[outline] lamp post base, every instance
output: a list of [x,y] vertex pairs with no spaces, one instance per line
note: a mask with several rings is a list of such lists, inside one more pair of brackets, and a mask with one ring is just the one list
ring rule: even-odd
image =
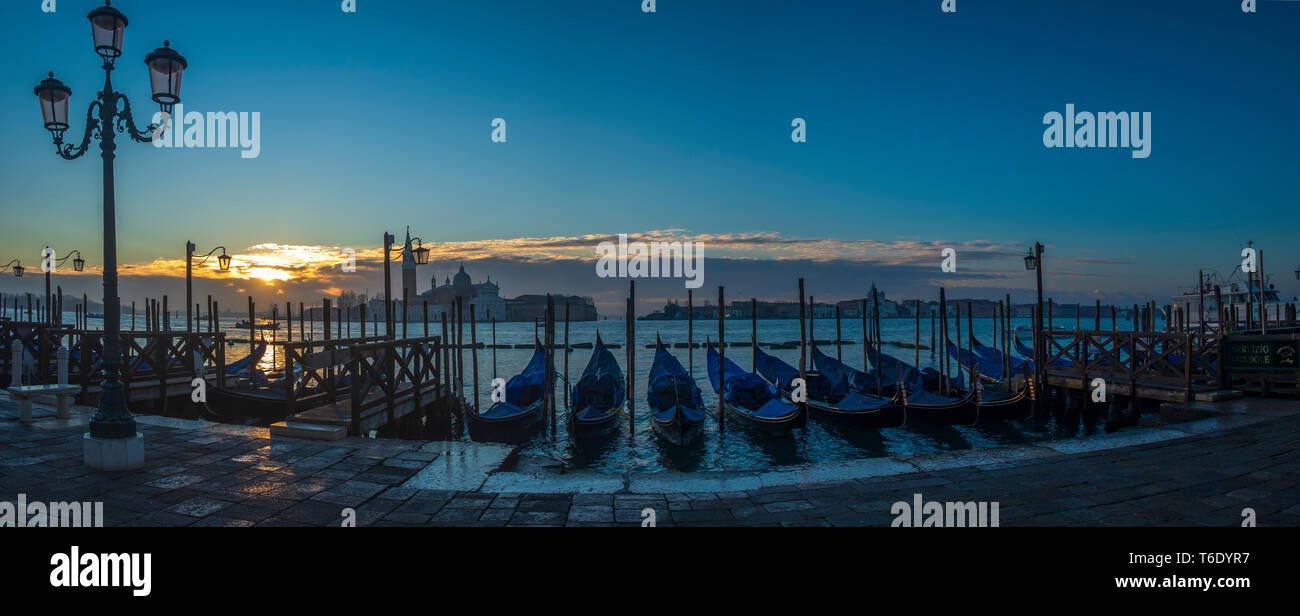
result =
[[133,437],[119,438],[97,438],[88,433],[83,433],[83,442],[84,462],[89,468],[104,471],[134,470],[144,467],[144,443],[142,434],[136,432]]

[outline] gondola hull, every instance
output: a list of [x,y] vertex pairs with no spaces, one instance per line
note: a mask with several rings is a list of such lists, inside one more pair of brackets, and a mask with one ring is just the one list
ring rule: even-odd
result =
[[898,427],[904,424],[906,415],[904,407],[900,404],[891,404],[883,408],[866,411],[847,411],[828,403],[810,400],[807,404],[808,413],[813,419],[851,428],[883,428]]
[[657,415],[652,415],[652,424],[654,432],[669,443],[678,446],[684,446],[690,443],[703,432],[703,418],[697,421],[691,421],[687,419],[684,411],[679,405],[667,420],[660,419]]
[[[925,424],[962,425],[972,425],[979,419],[979,408],[976,403],[974,391],[969,391],[958,398],[941,398],[934,394],[923,394],[925,397],[915,402],[905,398],[907,422]],[[909,398],[919,396],[913,393],[908,395]]]
[[982,393],[978,409],[980,421],[1019,420],[1027,418],[1032,410],[1031,403],[1027,388],[1022,388],[1019,392],[1009,395],[986,392]]
[[225,388],[210,383],[206,390],[206,401],[198,405],[205,415],[218,419],[249,418],[278,421],[303,409],[296,405],[289,405],[282,385],[252,389]]
[[524,408],[522,412],[502,417],[496,417],[480,414],[471,409],[467,409],[464,414],[471,439],[477,441],[487,441],[513,443],[525,440],[542,424],[545,406],[543,397]]
[[780,435],[789,434],[791,430],[805,427],[807,422],[807,415],[800,405],[790,405],[795,409],[791,413],[778,417],[773,418],[756,416],[747,409],[728,403],[723,402],[727,419],[747,429],[774,435]]
[[566,423],[566,430],[574,442],[580,444],[590,444],[604,439],[615,433],[620,423],[621,409],[611,409],[598,419],[594,420],[579,418],[580,413],[576,410],[569,413],[569,417]]

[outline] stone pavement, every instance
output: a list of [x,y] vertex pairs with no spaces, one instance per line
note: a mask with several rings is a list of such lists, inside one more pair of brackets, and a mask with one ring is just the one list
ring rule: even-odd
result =
[[[90,409],[79,407],[80,416],[72,420],[46,419],[27,426],[0,416],[0,500],[14,501],[21,491],[29,502],[104,501],[105,526],[338,526],[344,508],[354,508],[359,526],[640,526],[643,508],[654,508],[657,525],[889,526],[892,504],[921,494],[926,501],[998,501],[1001,526],[1150,525],[1239,526],[1243,508],[1254,508],[1259,526],[1300,526],[1300,414],[1283,414],[1252,422],[1207,424],[1168,440],[1133,439],[1134,445],[1090,451],[1087,438],[1049,452],[1043,447],[1028,448],[1029,455],[1004,448],[934,455],[904,463],[888,459],[863,462],[884,470],[874,476],[823,480],[815,473],[773,475],[795,479],[773,486],[743,474],[717,474],[716,489],[701,490],[691,474],[628,480],[617,475],[569,473],[547,480],[556,493],[507,492],[512,481],[493,481],[512,453],[502,446],[354,438],[328,443],[270,436],[265,429],[140,416],[148,465],[140,471],[104,473],[87,470],[81,460],[81,438]],[[976,465],[961,461],[979,455]]]

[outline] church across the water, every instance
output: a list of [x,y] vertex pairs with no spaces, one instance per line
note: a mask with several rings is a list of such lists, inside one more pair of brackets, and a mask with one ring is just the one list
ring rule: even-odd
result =
[[[421,319],[427,302],[430,320],[437,320],[442,312],[452,314],[458,297],[462,300],[467,319],[472,306],[475,318],[478,322],[501,321],[531,321],[545,314],[545,295],[525,295],[511,299],[502,299],[498,285],[488,275],[483,282],[474,283],[462,263],[454,276],[445,276],[441,285],[436,272],[430,279],[430,288],[422,292],[418,289],[417,265],[412,255],[408,231],[402,263],[402,277],[403,295],[395,298],[408,297],[407,319]],[[596,320],[597,316],[593,300],[589,297],[555,295],[554,299],[557,311],[557,318],[562,319],[568,303],[570,318],[574,321]]]

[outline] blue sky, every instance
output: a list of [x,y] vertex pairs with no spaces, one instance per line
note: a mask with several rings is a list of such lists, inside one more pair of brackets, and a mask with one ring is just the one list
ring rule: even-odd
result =
[[[1238,0],[958,0],[957,14],[941,14],[938,0],[826,2],[730,2],[658,0],[656,14],[641,13],[639,0],[471,2],[358,0],[358,13],[344,14],[335,0],[229,1],[216,4],[117,0],[130,22],[114,84],[132,97],[138,114],[152,111],[143,56],[167,38],[190,62],[181,92],[187,110],[261,112],[261,157],[246,160],[230,149],[162,150],[120,141],[117,173],[121,259],[130,264],[177,256],[186,240],[241,249],[260,243],[373,247],[383,231],[406,226],[431,243],[684,229],[694,234],[776,233],[789,238],[913,243],[1027,245],[1038,239],[1051,247],[1050,285],[1061,298],[1165,298],[1203,266],[1229,271],[1244,240],[1254,240],[1287,296],[1295,293],[1300,193],[1294,115],[1300,104],[1300,2],[1261,1],[1257,14],[1242,14]],[[56,14],[41,13],[38,0],[11,3],[0,71],[1,206],[0,257],[36,262],[44,244],[81,248],[93,266],[100,262],[100,169],[95,152],[74,163],[56,158],[31,89],[51,69],[74,90],[70,136],[81,131],[85,106],[101,82],[84,15],[99,2],[58,0]],[[1041,117],[1069,103],[1088,111],[1152,112],[1152,156],[1137,160],[1121,149],[1046,149]],[[930,293],[939,280],[937,248],[933,266],[889,269],[879,252],[867,260],[880,266],[843,285],[847,298],[870,277],[894,281],[895,297]],[[598,294],[610,283],[589,277],[553,279],[509,271],[505,264],[492,276],[515,284],[506,295],[547,289]],[[1030,284],[1021,271],[1013,282],[948,281],[985,297]],[[1019,268],[1014,254],[999,250],[968,261],[973,272]],[[807,120],[808,143],[790,142],[793,117]],[[508,122],[508,143],[489,141],[494,117]],[[835,281],[836,267],[824,263],[807,268]],[[0,291],[26,288],[3,276]]]

